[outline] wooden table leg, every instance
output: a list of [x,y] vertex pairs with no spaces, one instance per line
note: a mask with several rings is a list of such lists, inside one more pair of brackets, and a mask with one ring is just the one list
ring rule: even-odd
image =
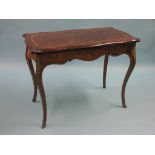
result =
[[108,58],[110,56],[106,55],[105,56],[104,63],[103,76],[103,88],[106,88],[106,76],[107,72]]
[[37,85],[39,89],[40,94],[42,102],[43,115],[42,124],[42,128],[45,128],[46,126],[47,112],[46,98],[44,89],[42,77],[43,71],[45,67],[40,61],[39,58],[37,58],[36,63],[36,77]]
[[130,60],[130,64],[125,77],[122,87],[122,91],[121,95],[122,99],[122,104],[123,108],[127,108],[127,106],[125,100],[125,91],[126,85],[131,74],[135,66],[136,62],[136,51],[135,46],[130,53],[128,55]]
[[37,86],[35,78],[35,73],[34,68],[32,62],[33,61],[29,58],[28,57],[28,48],[26,48],[26,60],[31,74],[33,82],[34,90],[33,98],[32,101],[35,102],[36,102],[37,92]]

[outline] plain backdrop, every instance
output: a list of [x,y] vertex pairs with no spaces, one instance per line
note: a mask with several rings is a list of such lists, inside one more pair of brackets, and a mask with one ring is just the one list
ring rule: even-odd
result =
[[59,20],[61,19],[55,20],[3,20],[1,18],[0,23],[0,61],[4,61],[5,62],[7,61],[24,62],[24,57],[23,57],[25,46],[23,41],[22,34],[28,32],[52,31],[55,31],[69,29],[89,28],[98,27],[107,27],[109,26],[117,28],[127,32],[141,39],[141,43],[138,46],[137,55],[138,53],[138,63],[141,64],[154,64],[155,54],[154,50],[155,34],[155,20],[101,20],[83,20],[78,19],[74,20],[69,19],[69,20],[65,19]]
[[[154,111],[155,107],[154,103],[155,99],[154,94],[155,90],[154,86],[155,82],[155,67],[154,69],[155,61],[155,20],[79,20],[70,20],[57,20],[0,20],[0,99],[0,134],[155,134],[155,113]],[[137,65],[128,83],[126,90],[126,97],[128,108],[123,110],[121,107],[121,100],[120,95],[121,89],[121,85],[129,63],[129,60],[127,56],[123,55],[119,57],[110,57],[108,69],[107,89],[102,89],[102,71],[104,56],[92,62],[86,62],[78,60],[73,61],[64,65],[52,65],[48,67],[44,73],[44,80],[47,99],[48,111],[48,119],[47,128],[43,130],[40,129],[41,119],[41,104],[39,95],[37,104],[31,102],[33,90],[31,77],[25,61],[25,45],[21,34],[28,32],[56,31],[61,30],[100,27],[114,27],[127,32],[136,37],[140,38],[141,42],[137,44]]]

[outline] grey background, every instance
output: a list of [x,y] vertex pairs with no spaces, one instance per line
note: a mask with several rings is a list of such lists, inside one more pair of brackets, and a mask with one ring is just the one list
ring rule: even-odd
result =
[[[155,61],[155,20],[71,20],[0,20],[0,83],[0,134],[155,134],[155,115],[154,94],[155,90],[154,86],[155,82],[155,67],[154,69]],[[126,97],[128,108],[123,110],[120,106],[121,104],[120,94],[121,90],[121,85],[129,63],[128,57],[124,55],[117,57],[110,57],[108,72],[107,89],[102,89],[102,77],[103,57],[91,62],[86,62],[78,60],[73,61],[64,65],[54,65],[47,67],[44,73],[44,81],[47,98],[48,112],[48,124],[45,130],[40,129],[41,113],[41,106],[40,97],[38,97],[38,101],[35,105],[31,101],[33,91],[31,78],[25,62],[25,47],[22,34],[26,32],[55,31],[60,30],[99,27],[105,27],[109,26],[117,28],[127,32],[134,36],[139,37],[142,41],[137,44],[137,65],[127,85]]]

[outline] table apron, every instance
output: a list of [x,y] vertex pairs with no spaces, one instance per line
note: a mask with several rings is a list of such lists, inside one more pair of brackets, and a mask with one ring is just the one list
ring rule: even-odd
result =
[[100,57],[104,55],[118,56],[122,54],[128,54],[134,49],[136,45],[135,43],[132,43],[128,44],[124,44],[108,46],[99,47],[95,47],[84,49],[79,49],[69,50],[54,52],[49,52],[42,54],[33,54],[29,49],[28,55],[30,58],[36,61],[37,57],[39,59],[41,63],[45,66],[52,64],[63,64],[67,62],[67,61],[71,61],[75,59],[77,59],[87,61],[91,61],[95,60]]

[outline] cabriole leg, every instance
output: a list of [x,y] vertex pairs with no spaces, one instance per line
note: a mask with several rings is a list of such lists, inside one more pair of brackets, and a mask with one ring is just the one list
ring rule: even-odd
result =
[[30,71],[33,82],[34,90],[33,98],[32,101],[35,102],[36,102],[37,92],[37,87],[35,73],[32,61],[28,56],[28,48],[26,48],[26,60]]
[[136,51],[135,46],[130,53],[128,55],[130,60],[130,64],[125,77],[122,87],[122,91],[121,95],[122,99],[122,104],[123,108],[127,108],[127,106],[125,100],[125,91],[126,85],[131,74],[135,66],[136,62]]
[[42,124],[42,128],[45,128],[46,126],[47,113],[47,109],[46,100],[45,91],[44,89],[42,77],[43,71],[45,67],[46,66],[42,66],[44,65],[39,61],[39,58],[37,58],[36,65],[36,75],[37,85],[39,89],[40,95],[42,102],[43,115]]

